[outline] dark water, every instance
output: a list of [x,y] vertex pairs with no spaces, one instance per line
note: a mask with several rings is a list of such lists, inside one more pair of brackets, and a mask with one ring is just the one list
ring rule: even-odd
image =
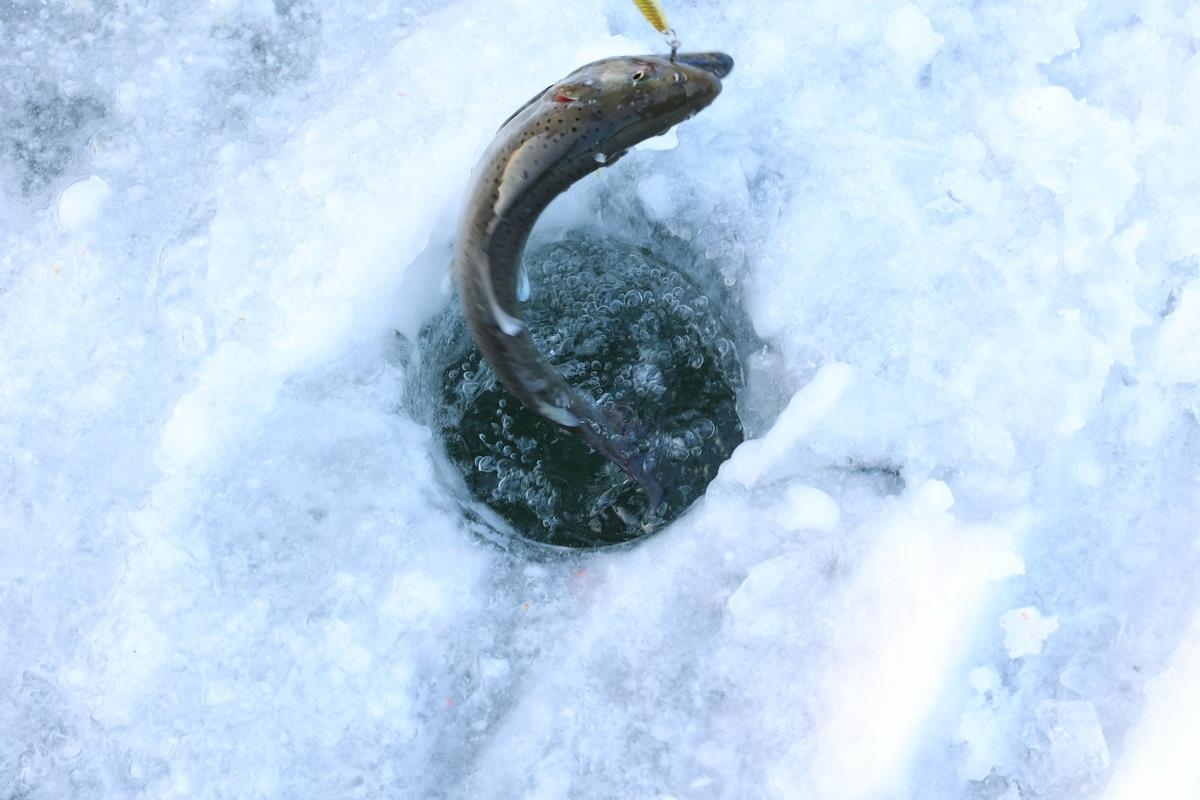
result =
[[595,547],[627,542],[653,532],[685,511],[704,491],[720,465],[744,438],[734,403],[743,378],[733,334],[725,320],[726,302],[701,291],[693,277],[642,249],[610,241],[578,237],[530,249],[524,260],[533,292],[523,311],[537,347],[571,384],[592,396],[601,407],[621,406],[623,415],[635,417],[650,445],[665,492],[665,506],[650,516],[644,494],[625,474],[572,435],[526,409],[503,389],[470,340],[457,303],[422,332],[425,391],[442,401],[428,416],[450,462],[462,477],[471,495],[508,522],[520,538],[566,547]]

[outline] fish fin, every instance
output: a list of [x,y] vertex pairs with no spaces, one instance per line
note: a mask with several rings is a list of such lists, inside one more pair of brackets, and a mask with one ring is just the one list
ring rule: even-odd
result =
[[578,426],[570,429],[594,449],[614,464],[639,484],[648,498],[650,511],[655,514],[663,502],[664,490],[655,472],[656,459],[651,452],[647,452],[642,428],[635,418],[622,414],[620,409],[629,407],[622,404],[601,412],[593,407],[590,415],[585,415]]
[[485,302],[495,324],[506,336],[517,336],[525,329],[525,325],[520,316],[519,306],[517,306],[514,313],[507,312],[497,296],[490,266],[484,266],[481,270],[481,285]]
[[531,296],[531,285],[527,270],[522,260],[522,262],[518,268],[516,293],[518,301],[523,303],[528,301]]
[[627,459],[627,464],[622,466],[623,470],[638,483],[647,496],[648,502],[648,508],[651,513],[656,513],[662,505],[664,497],[664,489],[654,470],[654,458],[650,455],[637,455]]
[[491,310],[494,318],[498,326],[504,334],[511,337],[519,335],[525,328],[523,321],[510,315],[501,308],[493,296],[490,300]]
[[498,132],[503,129],[524,111],[542,98],[553,85],[546,87],[531,98],[506,119],[499,128]]
[[562,427],[574,430],[580,426],[580,420],[571,410],[549,403],[540,402],[536,410],[539,414]]

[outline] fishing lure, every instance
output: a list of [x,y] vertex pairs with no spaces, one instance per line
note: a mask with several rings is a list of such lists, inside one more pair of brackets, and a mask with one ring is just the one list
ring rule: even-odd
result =
[[680,44],[675,32],[668,22],[662,3],[658,0],[633,0],[635,5],[650,24],[666,38],[671,50],[671,58],[673,61]]

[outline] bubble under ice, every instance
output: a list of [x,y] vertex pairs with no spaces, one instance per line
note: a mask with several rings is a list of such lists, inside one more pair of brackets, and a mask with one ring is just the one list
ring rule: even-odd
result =
[[934,2],[671,4],[667,10],[686,47],[721,47],[739,61],[720,100],[653,151],[636,150],[549,208],[544,225],[567,230],[594,223],[636,242],[646,219],[717,265],[767,349],[747,354],[738,406],[748,434],[698,502],[660,533],[629,549],[528,561],[477,541],[435,468],[438,440],[406,411],[412,361],[395,345],[451,304],[444,274],[468,172],[498,124],[549,80],[601,55],[652,50],[661,43],[629,3],[344,3],[223,1],[209,4],[9,3],[0,17],[0,628],[0,798],[313,797],[998,798],[1194,798],[1200,771],[1192,749],[1200,717],[1200,389],[1200,191],[1195,4],[1173,2],[992,4]]
[[525,304],[524,315],[536,345],[568,382],[594,399],[602,409],[618,409],[625,425],[634,426],[641,451],[654,458],[654,472],[664,487],[664,507],[650,516],[643,491],[615,466],[573,436],[520,406],[502,387],[469,338],[460,308],[454,304],[421,335],[422,365],[409,389],[418,420],[426,416],[472,495],[510,523],[512,530],[495,533],[560,546],[593,547],[638,540],[680,516],[702,493],[743,436],[736,409],[736,393],[744,381],[735,338],[749,339],[744,321],[724,319],[739,312],[720,285],[714,300],[697,285],[701,268],[694,264],[677,267],[641,249],[600,237],[575,235],[556,243],[531,247],[524,260],[530,287],[537,284],[537,298]]

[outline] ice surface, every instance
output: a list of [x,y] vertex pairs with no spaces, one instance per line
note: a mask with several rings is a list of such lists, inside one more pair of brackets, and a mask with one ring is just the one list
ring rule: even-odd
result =
[[[535,92],[590,58],[662,47],[630,2],[223,2],[206,4],[6,3],[0,18],[0,630],[0,798],[296,797],[1069,798],[1196,798],[1200,587],[1200,99],[1200,10],[1186,2],[671,3],[667,10],[686,48],[722,48],[738,61],[721,98],[656,150],[636,150],[555,204],[544,223],[655,234],[711,260],[768,346],[748,361],[744,442],[700,503],[665,531],[627,551],[531,561],[481,542],[469,532],[429,432],[404,412],[405,377],[421,355],[403,342],[451,299],[444,272],[469,171],[500,122]],[[999,619],[1013,609],[1037,609],[1039,649],[1011,657]]]

